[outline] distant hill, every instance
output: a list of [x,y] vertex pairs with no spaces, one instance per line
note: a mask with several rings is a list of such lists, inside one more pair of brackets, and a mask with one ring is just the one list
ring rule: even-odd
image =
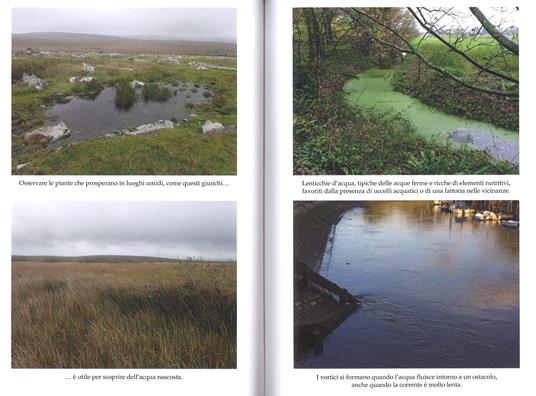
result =
[[41,262],[118,262],[179,262],[175,259],[145,256],[108,255],[78,256],[30,256],[14,255],[12,257],[12,261]]
[[150,40],[127,38],[112,36],[89,34],[53,32],[37,32],[33,33],[12,34],[12,41],[13,51],[23,51],[29,48],[37,48],[53,52],[65,51],[72,52],[137,53],[191,55],[236,56],[236,44],[215,42],[168,40]]

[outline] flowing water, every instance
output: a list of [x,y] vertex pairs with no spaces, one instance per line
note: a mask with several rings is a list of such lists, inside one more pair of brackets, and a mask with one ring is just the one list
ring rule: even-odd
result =
[[489,151],[492,156],[499,159],[504,159],[517,164],[519,160],[519,133],[497,127],[491,124],[444,113],[425,104],[414,98],[394,90],[391,84],[391,71],[387,70],[370,69],[353,79],[348,81],[344,89],[349,94],[348,99],[349,103],[364,109],[372,108],[382,111],[391,111],[399,114],[410,122],[414,126],[417,133],[429,137],[434,137],[445,141],[450,138],[454,142],[471,144],[476,148]]
[[452,367],[476,368],[493,367],[519,367],[519,230],[502,227],[499,223],[473,221],[442,212],[438,208],[423,202],[369,202],[366,206],[346,211],[336,227],[328,256],[323,262],[320,273],[363,300],[362,306],[323,340],[323,347],[300,357],[298,367],[347,368],[411,367],[415,368]]
[[187,107],[187,103],[197,104],[205,103],[209,100],[203,96],[204,92],[210,92],[202,86],[196,88],[193,83],[184,82],[177,86],[166,84],[161,85],[170,89],[174,96],[164,102],[152,101],[144,101],[141,97],[142,89],[136,89],[138,99],[132,107],[126,110],[115,107],[115,88],[111,87],[104,88],[94,100],[75,97],[67,103],[58,103],[47,111],[47,116],[55,120],[48,124],[53,125],[62,120],[72,131],[72,136],[66,139],[73,141],[79,141],[101,136],[114,131],[131,128],[161,120],[170,120],[174,118],[179,121],[187,117],[191,111]]

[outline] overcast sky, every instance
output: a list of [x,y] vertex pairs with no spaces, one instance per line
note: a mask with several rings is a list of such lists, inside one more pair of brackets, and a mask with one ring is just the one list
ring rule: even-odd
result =
[[12,33],[47,32],[60,32],[83,33],[110,35],[125,37],[203,41],[236,42],[236,10],[229,8],[153,8],[145,9],[137,8],[123,9],[39,8],[14,8]]
[[13,255],[57,255],[70,256],[93,255],[130,255],[164,257],[170,258],[201,257],[207,259],[236,259],[236,205],[231,202],[52,202],[48,203],[19,204],[13,207],[12,236]]

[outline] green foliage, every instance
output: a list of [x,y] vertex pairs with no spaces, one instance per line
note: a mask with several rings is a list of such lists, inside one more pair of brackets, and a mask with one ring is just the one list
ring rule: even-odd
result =
[[349,109],[340,95],[331,95],[314,104],[306,114],[296,114],[294,118],[294,174],[514,174],[518,173],[518,168],[506,161],[498,161],[485,152],[465,146],[460,147],[433,141],[414,133],[410,124],[399,116],[386,113],[368,112],[364,115],[353,109]]
[[166,101],[171,98],[172,94],[171,90],[169,88],[157,83],[148,83],[143,86],[142,92],[142,96],[144,101],[153,101],[162,102]]
[[124,109],[128,109],[132,107],[136,101],[136,93],[135,89],[130,85],[130,81],[126,79],[121,79],[116,82],[115,87],[116,91],[115,98],[115,104],[117,108]]

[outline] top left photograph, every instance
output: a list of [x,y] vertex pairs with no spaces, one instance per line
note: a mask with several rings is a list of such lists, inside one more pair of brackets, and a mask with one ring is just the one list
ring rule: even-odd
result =
[[237,71],[236,10],[228,8],[79,9],[20,8],[12,10],[12,175],[236,175],[237,131]]

